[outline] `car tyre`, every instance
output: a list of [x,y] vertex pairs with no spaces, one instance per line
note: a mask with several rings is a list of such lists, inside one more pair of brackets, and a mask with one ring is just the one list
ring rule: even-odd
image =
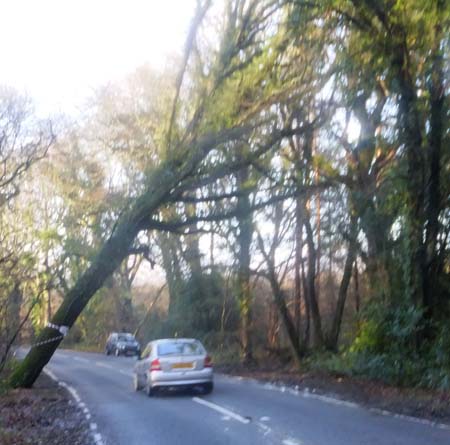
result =
[[157,390],[150,385],[152,384],[147,383],[145,387],[145,391],[148,397],[151,397],[155,395],[156,391]]
[[105,353],[108,357],[110,355],[110,351],[107,347],[105,350]]
[[141,384],[140,386],[138,375],[135,373],[133,377],[133,387],[136,392],[141,390],[142,388]]
[[210,382],[203,384],[203,393],[206,394],[210,394],[213,390],[214,386],[213,382]]

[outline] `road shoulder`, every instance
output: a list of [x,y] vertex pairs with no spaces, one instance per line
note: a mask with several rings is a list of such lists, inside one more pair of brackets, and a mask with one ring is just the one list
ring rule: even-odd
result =
[[42,373],[31,389],[17,389],[11,390],[0,396],[0,443],[7,445],[37,444],[54,445],[70,444],[75,445],[92,445],[92,439],[88,424],[83,413],[77,405],[67,390],[59,385],[47,375]]
[[423,419],[431,422],[450,426],[450,391],[427,390],[414,388],[401,388],[389,386],[377,381],[346,376],[315,372],[300,373],[296,371],[290,371],[251,369],[240,367],[228,367],[220,366],[217,370],[222,373],[230,376],[247,379],[252,379],[274,389],[296,391],[300,393],[308,393],[331,398],[344,403],[354,403],[384,415],[408,416],[418,420]]

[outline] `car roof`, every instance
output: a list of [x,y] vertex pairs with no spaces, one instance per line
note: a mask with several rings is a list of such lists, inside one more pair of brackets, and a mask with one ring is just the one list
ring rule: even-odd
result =
[[151,342],[153,343],[157,343],[176,342],[192,342],[199,341],[199,340],[192,338],[166,338],[162,339],[158,339]]

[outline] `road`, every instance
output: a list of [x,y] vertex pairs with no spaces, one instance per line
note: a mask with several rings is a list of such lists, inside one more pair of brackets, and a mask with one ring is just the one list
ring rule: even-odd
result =
[[351,404],[338,404],[335,400],[301,394],[252,381],[219,375],[215,376],[215,388],[213,393],[207,396],[190,392],[161,395],[150,398],[143,392],[135,393],[132,387],[133,358],[113,357],[98,354],[59,350],[51,360],[47,367],[56,377],[74,388],[91,412],[91,422],[95,422],[105,445],[214,445],[237,444],[323,445],[450,445],[450,431],[433,426],[391,416],[381,415]]

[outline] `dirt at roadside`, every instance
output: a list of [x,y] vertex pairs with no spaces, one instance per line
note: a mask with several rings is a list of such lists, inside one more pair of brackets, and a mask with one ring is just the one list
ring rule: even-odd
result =
[[5,394],[0,395],[0,445],[23,445],[27,444],[38,445],[92,445],[92,437],[89,431],[89,426],[83,414],[72,399],[69,393],[63,388],[59,386],[45,374],[41,374],[32,389],[17,389],[9,391]]
[[390,411],[394,413],[422,418],[450,425],[450,391],[440,391],[409,388],[401,388],[389,386],[379,382],[355,377],[331,375],[326,373],[314,372],[301,372],[282,369],[274,370],[250,369],[243,367],[230,367],[220,366],[217,371],[232,375],[245,377],[282,386],[296,387],[301,391],[306,389],[310,391],[348,401],[355,402],[367,407]]

